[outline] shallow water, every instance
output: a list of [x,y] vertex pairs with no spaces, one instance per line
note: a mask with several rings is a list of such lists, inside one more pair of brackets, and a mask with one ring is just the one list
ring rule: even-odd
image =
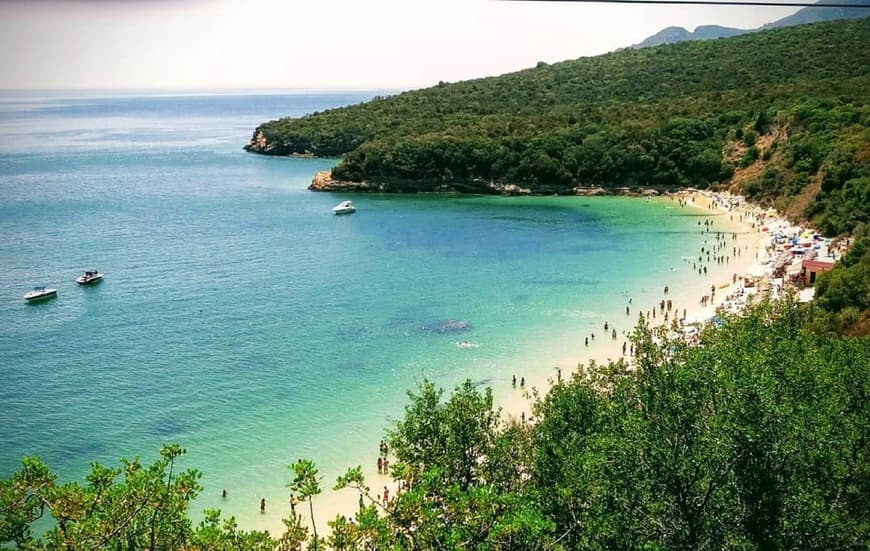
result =
[[[203,470],[206,489],[196,508],[220,507],[254,528],[272,522],[258,513],[259,498],[286,503],[287,464],[302,456],[315,460],[329,479],[373,452],[385,426],[402,411],[406,391],[424,375],[449,388],[468,377],[481,385],[504,384],[519,367],[553,369],[549,362],[624,308],[627,293],[639,300],[655,300],[662,280],[676,288],[696,281],[680,258],[699,247],[698,215],[665,202],[617,198],[533,197],[529,198],[355,195],[357,214],[337,217],[329,209],[345,197],[305,191],[313,174],[334,164],[332,160],[266,158],[240,150],[258,121],[361,101],[376,93],[123,97],[0,96],[0,261],[5,277],[0,289],[0,477],[13,472],[24,454],[38,454],[65,477],[80,478],[94,459],[114,465],[120,455],[154,458],[162,441],[179,442],[190,451],[184,462]],[[36,283],[57,287],[58,298],[34,306],[21,298]],[[74,278],[93,267],[107,274],[102,284],[80,289]]]

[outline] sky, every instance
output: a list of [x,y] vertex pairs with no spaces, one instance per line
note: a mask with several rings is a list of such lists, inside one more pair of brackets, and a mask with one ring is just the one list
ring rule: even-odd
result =
[[652,6],[551,2],[517,2],[487,0],[0,0],[0,89],[410,89],[509,72],[535,65],[539,61],[552,62],[600,54],[636,43],[668,26],[682,26],[691,30],[706,23],[750,29],[798,11],[791,7]]

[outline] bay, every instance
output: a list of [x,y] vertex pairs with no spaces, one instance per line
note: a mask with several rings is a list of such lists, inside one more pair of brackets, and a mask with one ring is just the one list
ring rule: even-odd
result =
[[[663,280],[675,288],[696,282],[680,258],[700,245],[697,214],[664,202],[622,198],[362,195],[351,197],[359,210],[355,215],[335,217],[330,208],[346,197],[306,191],[314,172],[332,167],[338,160],[271,158],[246,154],[241,148],[258,122],[364,101],[382,91],[344,93],[87,93],[5,92],[0,96],[0,265],[5,276],[0,289],[0,477],[15,471],[23,455],[39,455],[66,478],[82,479],[92,460],[114,465],[120,456],[154,459],[162,442],[179,442],[190,451],[182,463],[202,470],[205,489],[195,508],[219,507],[250,528],[275,525],[257,510],[261,496],[271,503],[286,503],[289,463],[302,456],[315,460],[330,481],[346,467],[374,457],[384,428],[401,413],[406,394],[424,375],[447,389],[469,377],[477,384],[505,388],[512,375],[545,369],[582,347],[582,338],[621,311],[628,295],[653,301]],[[39,304],[25,304],[22,294],[38,283],[58,288],[58,298]],[[106,274],[103,283],[85,289],[74,284],[80,272],[96,268]],[[620,319],[619,331],[630,329],[632,320]],[[456,347],[457,340],[474,343],[476,347]]]

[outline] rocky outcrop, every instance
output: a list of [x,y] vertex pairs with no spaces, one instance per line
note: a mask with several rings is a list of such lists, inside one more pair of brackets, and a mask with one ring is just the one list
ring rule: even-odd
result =
[[332,177],[332,172],[327,170],[316,173],[308,189],[314,191],[337,192],[382,192],[386,190],[381,186],[373,185],[367,182],[353,182],[337,180]]
[[462,181],[443,182],[400,180],[385,182],[358,182],[338,180],[334,178],[331,171],[321,171],[315,175],[308,189],[314,191],[337,192],[370,192],[393,193],[425,193],[456,194],[463,193],[497,195],[531,195],[533,190],[514,184],[506,184],[476,179],[470,182]]
[[478,178],[471,181],[457,181],[445,182],[400,180],[385,182],[355,182],[335,179],[331,171],[321,171],[315,175],[308,190],[315,191],[353,193],[358,192],[395,193],[471,194],[521,196],[536,195],[565,195],[588,196],[620,195],[631,196],[652,196],[667,191],[662,189],[627,187],[607,188],[597,186],[568,188],[561,186],[539,186],[532,188],[513,184],[488,181]]
[[302,157],[311,157],[315,156],[314,152],[310,151],[305,143],[298,143],[271,139],[262,128],[258,127],[255,131],[251,139],[243,148],[246,151],[259,154],[279,156]]
[[603,188],[599,187],[576,187],[573,189],[574,195],[581,196],[592,196],[609,195],[610,193]]
[[531,195],[532,193],[530,189],[519,186],[515,184],[502,184],[493,182],[489,182],[487,186],[493,193],[503,195]]
[[268,148],[268,141],[263,131],[258,129],[254,136],[253,136],[249,145],[249,150],[260,151],[266,151]]

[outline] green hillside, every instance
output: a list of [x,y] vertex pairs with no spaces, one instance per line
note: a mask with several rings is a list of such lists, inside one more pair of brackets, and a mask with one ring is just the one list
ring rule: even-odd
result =
[[[870,18],[784,28],[710,42],[695,42],[638,50],[629,50],[538,67],[506,75],[437,86],[294,119],[282,119],[262,124],[255,131],[248,151],[276,155],[307,154],[344,157],[332,174],[337,181],[369,183],[358,189],[399,192],[438,191],[501,193],[505,184],[516,184],[521,192],[571,194],[579,186],[672,188],[737,183],[757,198],[786,209],[795,198],[833,234],[848,231],[867,218],[867,201],[857,215],[845,214],[832,202],[866,200],[870,155],[868,92],[870,85]],[[822,195],[807,194],[813,184]]]
[[[806,7],[793,14],[764,25],[756,29],[743,29],[724,27],[716,25],[706,25],[698,26],[693,32],[681,27],[668,27],[637,44],[630,46],[634,48],[643,48],[686,41],[719,39],[768,29],[844,19],[862,18],[870,16],[870,11],[860,7],[865,4],[865,0],[818,0],[815,6]],[[846,4],[857,7],[820,7],[835,3],[839,5]]]

